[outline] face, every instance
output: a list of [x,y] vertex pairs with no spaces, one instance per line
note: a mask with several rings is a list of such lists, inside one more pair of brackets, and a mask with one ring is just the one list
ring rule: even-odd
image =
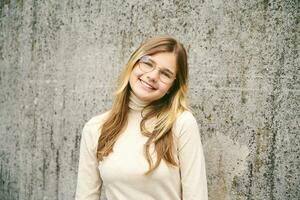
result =
[[170,52],[160,52],[162,53],[157,53],[148,57],[150,62],[155,66],[154,70],[148,72],[142,71],[139,66],[139,62],[136,63],[130,75],[129,83],[132,90],[135,95],[142,100],[151,102],[159,99],[165,95],[169,90],[173,84],[174,80],[173,78],[171,82],[161,82],[161,76],[163,76],[167,73],[175,78],[176,74],[176,66],[177,66],[175,54]]

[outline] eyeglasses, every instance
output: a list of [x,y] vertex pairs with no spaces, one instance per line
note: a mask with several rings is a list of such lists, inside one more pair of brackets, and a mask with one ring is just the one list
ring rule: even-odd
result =
[[164,69],[157,67],[159,66],[155,66],[154,61],[150,59],[150,56],[146,56],[148,55],[141,57],[139,61],[139,66],[140,70],[147,73],[152,71],[158,68],[160,81],[166,84],[168,84],[172,82],[172,81],[176,79],[175,75],[168,69],[162,68]]

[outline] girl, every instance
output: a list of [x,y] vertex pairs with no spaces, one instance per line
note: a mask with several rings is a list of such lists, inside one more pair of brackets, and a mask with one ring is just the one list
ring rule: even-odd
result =
[[81,141],[76,196],[76,200],[99,200],[102,186],[104,185],[107,200],[207,200],[207,187],[204,157],[196,120],[187,107],[187,81],[188,71],[187,54],[182,44],[172,37],[168,36],[158,36],[150,39],[143,43],[131,56],[119,80],[119,84],[115,94],[115,99],[111,110],[90,119],[84,126]]

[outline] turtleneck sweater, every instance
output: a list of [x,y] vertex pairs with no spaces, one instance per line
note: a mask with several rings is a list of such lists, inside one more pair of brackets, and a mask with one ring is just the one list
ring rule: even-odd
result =
[[130,111],[137,112],[141,111],[141,110],[151,102],[143,100],[142,100],[137,97],[134,93],[130,91],[129,102],[128,106],[130,109]]
[[[132,93],[130,93],[128,120],[126,128],[118,138],[111,153],[101,161],[97,161],[96,155],[98,139],[100,135],[99,129],[109,114],[109,111],[92,118],[84,125],[81,138],[77,184],[75,200],[99,200],[102,190],[108,200],[208,200],[205,161],[198,126],[195,118],[190,111],[185,111],[178,116],[172,128],[175,148],[175,160],[179,166],[177,167],[170,166],[162,159],[158,167],[149,175],[143,175],[149,168],[148,162],[144,154],[144,145],[148,138],[141,133],[140,127],[140,123],[142,119],[141,110],[149,103],[140,99]],[[154,164],[156,160],[156,154],[154,153],[154,146],[150,146],[150,151]]]

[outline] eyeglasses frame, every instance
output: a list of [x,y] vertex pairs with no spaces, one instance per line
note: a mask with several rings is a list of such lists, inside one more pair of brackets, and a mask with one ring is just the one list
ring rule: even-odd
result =
[[[143,70],[140,66],[141,63],[146,63],[142,61],[144,59],[142,58],[149,57],[151,56],[145,55],[141,57],[138,61],[138,65],[140,70],[146,73],[152,72],[152,71],[156,70],[157,67],[158,69],[160,74],[159,75],[159,79],[162,83],[167,84],[169,84],[169,82],[165,82],[161,80],[161,68],[156,65],[152,65],[154,66],[152,70],[151,71],[147,71]],[[171,80],[170,78],[170,83],[172,83],[176,78],[176,74],[174,77],[174,74]]]

